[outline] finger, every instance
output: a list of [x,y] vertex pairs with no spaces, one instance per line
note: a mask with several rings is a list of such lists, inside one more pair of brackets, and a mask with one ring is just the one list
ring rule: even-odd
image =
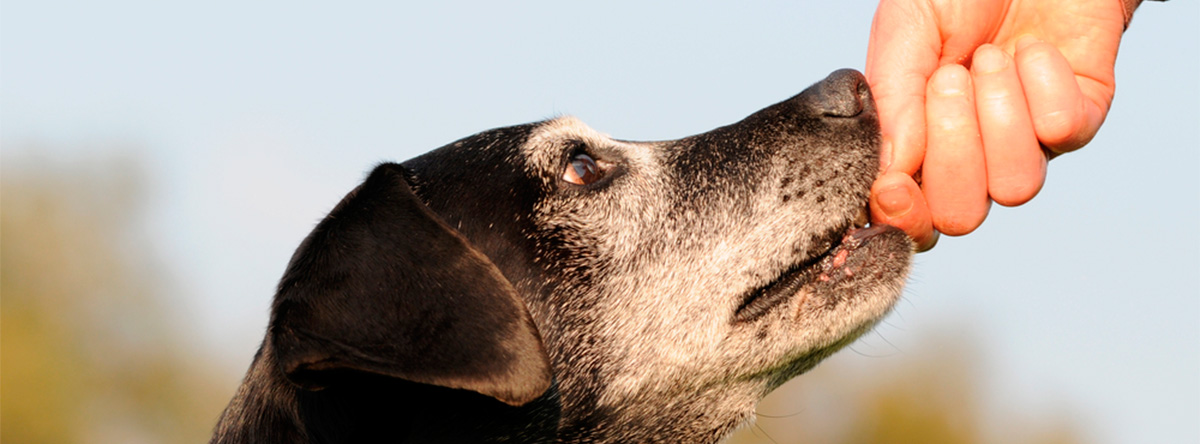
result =
[[877,106],[882,134],[881,153],[881,170],[886,171],[902,171],[912,176],[920,168],[925,146],[925,87],[928,78],[937,67],[941,46],[941,41],[934,15],[927,2],[906,2],[882,0],[876,12],[871,29],[865,73]]
[[930,214],[920,188],[912,177],[902,172],[895,171],[882,174],[872,187],[869,203],[873,223],[892,225],[904,231],[916,243],[918,251],[925,251],[933,247],[937,239],[931,223]]
[[923,178],[922,189],[928,204],[934,228],[945,234],[955,236],[969,233],[979,226],[986,217],[990,204],[987,194],[987,172],[973,96],[970,73],[963,66],[953,64],[940,67],[930,78],[926,104],[928,141],[922,170]]
[[[1107,100],[1102,106],[1083,94],[1079,80],[1068,61],[1055,46],[1024,36],[1017,44],[1015,63],[1026,97],[1036,136],[1048,149],[1059,153],[1072,151],[1081,147],[1092,139],[1103,122],[1107,108]],[[1092,95],[1103,95],[1091,80],[1085,80]]]
[[977,49],[973,57],[971,67],[979,129],[985,160],[988,194],[993,201],[1008,206],[1020,205],[1032,199],[1040,190],[1045,180],[1047,159],[1038,143],[1017,71],[1012,59],[998,47],[991,45],[983,45]]

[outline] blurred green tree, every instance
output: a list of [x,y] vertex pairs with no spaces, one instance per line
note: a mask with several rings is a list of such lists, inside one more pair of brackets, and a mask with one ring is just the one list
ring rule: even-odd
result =
[[1084,442],[1078,426],[1066,415],[1030,419],[1007,409],[985,408],[978,342],[971,339],[968,328],[947,328],[923,335],[914,349],[884,358],[872,359],[868,370],[861,362],[848,363],[835,357],[812,371],[786,384],[763,401],[758,411],[792,412],[786,416],[759,415],[758,423],[736,433],[729,444],[988,444],[997,443],[1050,444],[1074,444]]
[[140,169],[130,159],[64,162],[6,158],[0,178],[3,205],[0,209],[0,363],[0,439],[12,443],[70,443],[205,442],[229,391],[213,362],[185,340],[183,313],[172,311],[165,269],[155,260],[141,213],[143,183]]

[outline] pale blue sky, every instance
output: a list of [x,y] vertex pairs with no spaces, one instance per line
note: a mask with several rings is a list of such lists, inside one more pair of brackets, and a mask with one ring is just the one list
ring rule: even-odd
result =
[[[425,5],[223,1],[190,3],[122,1],[6,1],[0,10],[0,133],[6,167],[19,168],[29,145],[61,163],[90,162],[117,153],[134,157],[150,172],[149,229],[174,277],[198,346],[228,357],[232,386],[262,338],[272,289],[299,240],[377,161],[402,160],[479,130],[573,113],[598,130],[625,139],[668,139],[705,131],[790,96],[839,67],[862,68],[874,1],[653,4],[645,2],[474,2]],[[1034,202],[1018,209],[995,207],[982,229],[964,238],[943,238],[938,248],[918,257],[914,277],[896,314],[860,347],[869,351],[889,342],[901,348],[925,331],[952,325],[981,340],[990,397],[1034,411],[1067,402],[1099,443],[1200,443],[1200,6],[1193,0],[1143,5],[1123,43],[1117,67],[1118,93],[1107,123],[1089,147],[1051,162],[1047,186]],[[869,366],[878,359],[847,351],[834,358]]]

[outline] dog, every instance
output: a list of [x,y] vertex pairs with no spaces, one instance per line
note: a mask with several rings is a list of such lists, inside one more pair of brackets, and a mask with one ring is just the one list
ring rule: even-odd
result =
[[551,443],[716,442],[750,420],[761,397],[868,331],[898,301],[910,264],[914,245],[900,230],[883,225],[866,226],[867,192],[878,171],[879,124],[866,80],[856,71],[841,69],[797,95],[728,126],[674,141],[635,142],[612,139],[569,117],[481,132],[399,164],[380,164],[320,222],[293,255],[275,295],[267,334],[244,380],[216,426],[213,443],[460,442]]

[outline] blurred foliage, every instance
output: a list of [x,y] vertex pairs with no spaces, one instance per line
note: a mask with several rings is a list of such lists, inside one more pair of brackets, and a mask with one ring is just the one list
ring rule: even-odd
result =
[[[985,405],[978,342],[959,331],[947,327],[946,331],[928,334],[917,342],[917,349],[852,365],[836,356],[811,371],[784,385],[760,404],[756,423],[737,432],[728,444],[804,443],[815,444],[988,444],[997,443],[1050,444],[1072,444],[1085,442],[1076,423],[1066,416],[1030,418],[1020,412]],[[782,416],[767,415],[768,412],[789,412]],[[853,347],[840,353],[855,353]]]
[[[57,162],[6,159],[0,179],[0,351],[0,404],[0,440],[11,443],[131,443],[204,442],[234,387],[222,363],[203,354],[186,336],[186,313],[179,313],[180,298],[167,295],[169,270],[158,262],[145,231],[145,218],[141,211],[147,188],[136,162],[124,160]],[[757,423],[738,432],[729,443],[805,443],[828,444],[907,443],[942,444],[1019,442],[1037,444],[1069,444],[1081,442],[1074,424],[1061,417],[1035,421],[985,411],[973,343],[954,333],[930,336],[919,349],[857,367],[834,359],[779,389],[761,404]]]
[[9,443],[157,443],[206,441],[230,390],[218,369],[182,336],[183,315],[167,292],[166,269],[155,260],[140,211],[144,191],[141,172],[131,160],[55,162],[6,158],[0,184],[3,205],[0,209],[0,365],[0,439]]

